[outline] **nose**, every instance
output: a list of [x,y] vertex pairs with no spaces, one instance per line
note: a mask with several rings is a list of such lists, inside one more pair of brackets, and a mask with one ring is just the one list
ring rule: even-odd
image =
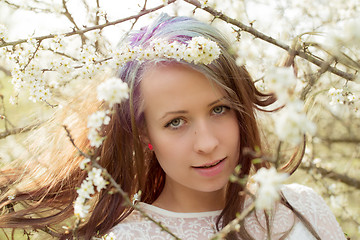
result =
[[205,121],[202,121],[195,125],[194,134],[194,151],[195,151],[202,154],[207,154],[213,152],[219,144],[219,142],[218,138],[217,138],[213,128],[211,128],[210,124]]

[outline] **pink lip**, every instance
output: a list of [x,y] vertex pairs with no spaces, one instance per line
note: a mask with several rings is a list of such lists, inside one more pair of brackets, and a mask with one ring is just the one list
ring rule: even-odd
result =
[[[208,177],[211,177],[216,175],[223,171],[225,165],[224,163],[226,158],[223,159],[219,161],[219,160],[213,162],[208,164],[206,164],[199,166],[193,167],[200,175]],[[216,165],[212,167],[205,168],[203,167],[209,166],[214,164],[216,164]],[[219,162],[218,164],[215,163]]]

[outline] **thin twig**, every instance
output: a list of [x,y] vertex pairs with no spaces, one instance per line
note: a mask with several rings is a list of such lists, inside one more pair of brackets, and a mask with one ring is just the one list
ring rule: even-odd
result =
[[[80,29],[76,23],[74,19],[69,11],[67,7],[66,0],[62,0],[62,4],[65,11],[65,12],[61,13],[66,16],[66,17],[74,26],[75,30],[80,30]],[[84,45],[86,41],[86,36],[82,33],[83,34],[79,34],[81,38],[82,42],[82,45]]]
[[13,129],[6,131],[0,133],[0,139],[6,138],[7,136],[23,133],[30,131],[39,127],[42,123],[37,123],[39,124],[35,124],[24,127],[18,128]]
[[21,71],[25,71],[25,70],[31,62],[35,57],[36,54],[40,47],[41,43],[41,41],[38,41],[37,44],[35,51],[34,51],[28,60],[27,64],[21,69]]
[[20,9],[30,11],[37,13],[46,13],[55,14],[53,13],[55,12],[50,9],[36,8],[28,6],[24,6],[18,5],[14,3],[12,3],[6,0],[2,0],[2,2],[6,3],[8,5],[13,8],[18,9]]
[[246,216],[250,214],[255,208],[255,202],[252,202],[248,207],[244,209],[241,213],[221,230],[210,239],[212,240],[223,239],[229,232],[238,230],[237,229],[237,225],[238,225],[240,221],[244,220]]
[[[68,32],[63,34],[66,37],[82,34],[87,32],[101,29],[121,23],[128,21],[132,19],[135,19],[148,14],[152,12],[156,11],[164,7],[165,5],[163,4],[156,7],[142,11],[138,14],[127,17],[113,21],[109,22],[103,24],[85,28],[80,30]],[[10,46],[14,46],[25,42],[29,39],[20,39],[20,40],[9,42],[4,42],[0,44],[0,49],[1,47]],[[33,39],[35,39],[39,41],[41,40],[50,39],[60,34],[48,34],[50,35],[46,35],[37,37],[33,37]],[[169,4],[174,2],[177,0],[169,0]]]
[[351,186],[355,188],[360,189],[360,180],[353,178],[355,177],[350,177],[347,175],[339,173],[333,170],[329,170],[322,167],[312,164],[308,165],[302,164],[301,163],[300,168],[307,171],[311,169],[314,169],[317,173],[321,174],[322,177],[326,177],[343,183],[349,186]]
[[63,127],[65,130],[69,139],[73,146],[77,149],[81,156],[86,157],[84,158],[89,158],[90,160],[91,156],[82,151],[75,143],[74,139],[72,138],[71,134],[66,125],[63,125]]

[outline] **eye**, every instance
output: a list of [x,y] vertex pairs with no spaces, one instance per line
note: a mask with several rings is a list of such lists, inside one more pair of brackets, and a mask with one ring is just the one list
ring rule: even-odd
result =
[[171,127],[169,128],[175,129],[179,128],[184,124],[184,120],[180,118],[175,118],[177,119],[174,119],[169,122],[165,125],[166,128]]
[[222,114],[226,112],[226,110],[228,110],[231,108],[227,106],[217,106],[215,107],[214,107],[212,111],[213,111],[213,113],[217,115]]

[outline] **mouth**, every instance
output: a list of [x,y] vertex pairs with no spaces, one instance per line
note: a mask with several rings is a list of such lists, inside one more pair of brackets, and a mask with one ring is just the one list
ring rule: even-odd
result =
[[200,169],[205,169],[214,167],[218,165],[223,161],[226,159],[224,158],[220,160],[218,160],[209,164],[205,164],[200,166],[193,166],[193,168]]

